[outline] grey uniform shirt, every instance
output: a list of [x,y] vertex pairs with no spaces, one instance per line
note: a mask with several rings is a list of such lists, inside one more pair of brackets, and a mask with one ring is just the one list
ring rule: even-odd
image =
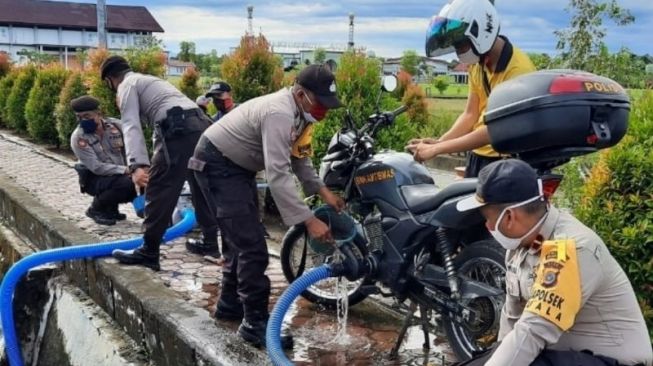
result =
[[204,134],[225,156],[238,165],[253,172],[264,170],[271,192],[284,221],[288,225],[294,225],[302,222],[313,216],[311,211],[300,198],[291,173],[295,174],[301,183],[306,196],[314,194],[325,184],[317,175],[309,158],[295,158],[291,153],[293,145],[302,132],[302,121],[290,90],[283,89],[277,92],[250,100],[231,111],[207,129]]
[[103,134],[100,136],[95,133],[87,135],[79,125],[72,133],[70,143],[72,149],[75,155],[82,164],[94,174],[100,176],[120,175],[125,174],[127,168],[124,155],[124,148],[123,135],[121,131],[121,122],[116,119],[108,118],[103,120]]
[[639,363],[649,366],[653,364],[653,354],[646,325],[632,287],[625,273],[610,253],[600,237],[571,215],[552,207],[539,233],[546,240],[571,239],[575,241],[581,292],[580,309],[571,328],[564,332],[555,324],[540,316],[525,310],[526,304],[531,296],[535,270],[540,259],[538,250],[522,248],[507,253],[506,262],[508,270],[506,276],[506,301],[502,310],[499,337],[501,343],[486,365],[497,366],[528,366],[543,349],[566,350],[591,350],[596,354],[615,358],[623,365],[633,365]]
[[128,165],[150,165],[148,154],[142,130],[141,119],[150,125],[165,118],[169,109],[178,106],[185,110],[198,108],[196,104],[189,99],[171,84],[166,81],[156,77],[133,72],[128,72],[117,89],[117,102],[120,110],[124,136],[126,154]]

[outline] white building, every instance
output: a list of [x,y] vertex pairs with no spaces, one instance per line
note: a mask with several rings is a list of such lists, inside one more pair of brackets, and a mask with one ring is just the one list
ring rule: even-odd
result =
[[[448,73],[448,69],[449,63],[443,60],[425,57],[422,56],[418,65],[418,75],[412,75],[417,79],[427,79],[439,75],[444,75]],[[387,58],[383,64],[383,69],[382,70],[384,74],[392,74],[396,75],[401,69],[401,57],[397,58]]]
[[[95,4],[30,0],[0,0],[0,50],[8,53],[13,61],[21,63],[26,61],[25,53],[34,51],[55,56],[67,67],[77,67],[78,63],[75,53],[78,49],[98,48],[97,21],[97,13]],[[146,8],[139,6],[117,6],[107,5],[107,46],[109,50],[116,51],[139,45],[145,38],[155,32],[163,32],[162,28]]]
[[166,66],[166,74],[169,76],[181,76],[187,69],[196,67],[194,63],[190,62],[186,62],[174,59],[168,59]]

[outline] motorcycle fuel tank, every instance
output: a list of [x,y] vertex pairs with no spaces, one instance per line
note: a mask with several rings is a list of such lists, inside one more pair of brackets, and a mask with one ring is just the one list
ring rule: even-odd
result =
[[396,208],[403,210],[407,209],[404,201],[400,193],[399,187],[408,185],[423,184],[434,184],[428,169],[414,160],[412,155],[393,151],[377,153],[371,159],[360,166],[355,175],[354,182],[360,193],[363,200],[368,201],[382,200]]

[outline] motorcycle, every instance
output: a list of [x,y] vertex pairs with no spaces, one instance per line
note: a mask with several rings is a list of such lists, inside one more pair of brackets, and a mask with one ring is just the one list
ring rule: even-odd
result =
[[[409,299],[411,304],[391,357],[395,357],[416,310],[418,309],[425,337],[424,347],[428,349],[430,318],[436,313],[454,352],[460,360],[466,360],[492,346],[497,340],[500,316],[505,294],[505,251],[491,236],[485,227],[484,219],[477,210],[458,212],[456,202],[475,193],[477,179],[462,179],[442,189],[436,187],[427,168],[416,162],[410,154],[393,151],[376,151],[374,137],[379,130],[392,125],[396,117],[407,109],[402,106],[395,111],[373,113],[361,128],[357,128],[350,114],[346,116],[342,128],[332,137],[325,156],[321,159],[320,176],[328,188],[341,193],[347,205],[347,211],[357,222],[357,234],[349,245],[341,246],[349,273],[348,301],[352,306],[372,294],[395,298],[400,304]],[[581,139],[578,148],[563,147],[543,150],[540,155],[535,148],[524,154],[541,178],[547,198],[554,194],[563,177],[551,173],[551,169],[568,161],[571,156],[585,154],[618,142],[626,131],[614,130],[613,135],[597,135],[593,132],[606,131],[607,121],[601,129],[593,120],[590,139]],[[309,269],[331,261],[335,248],[320,245],[308,239],[305,226],[297,225],[288,230],[283,240],[281,254],[283,273],[290,283]],[[301,295],[310,301],[330,307],[336,307],[334,278],[309,287]],[[396,77],[384,77],[383,91],[392,91],[396,86]],[[497,108],[499,120],[505,117],[505,109]],[[542,76],[547,83],[558,74]],[[571,108],[569,98],[565,93],[566,108]],[[581,83],[591,76],[584,75],[577,80]],[[622,103],[615,113],[621,113]],[[545,107],[550,108],[550,97]]]

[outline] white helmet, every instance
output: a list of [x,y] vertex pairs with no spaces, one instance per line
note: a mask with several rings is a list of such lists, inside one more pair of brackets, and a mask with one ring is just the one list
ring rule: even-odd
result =
[[454,52],[454,45],[466,40],[470,41],[474,52],[480,56],[485,54],[490,50],[498,35],[500,26],[497,12],[491,0],[452,0],[441,9],[438,15],[432,18],[426,34],[426,53],[430,58]]

